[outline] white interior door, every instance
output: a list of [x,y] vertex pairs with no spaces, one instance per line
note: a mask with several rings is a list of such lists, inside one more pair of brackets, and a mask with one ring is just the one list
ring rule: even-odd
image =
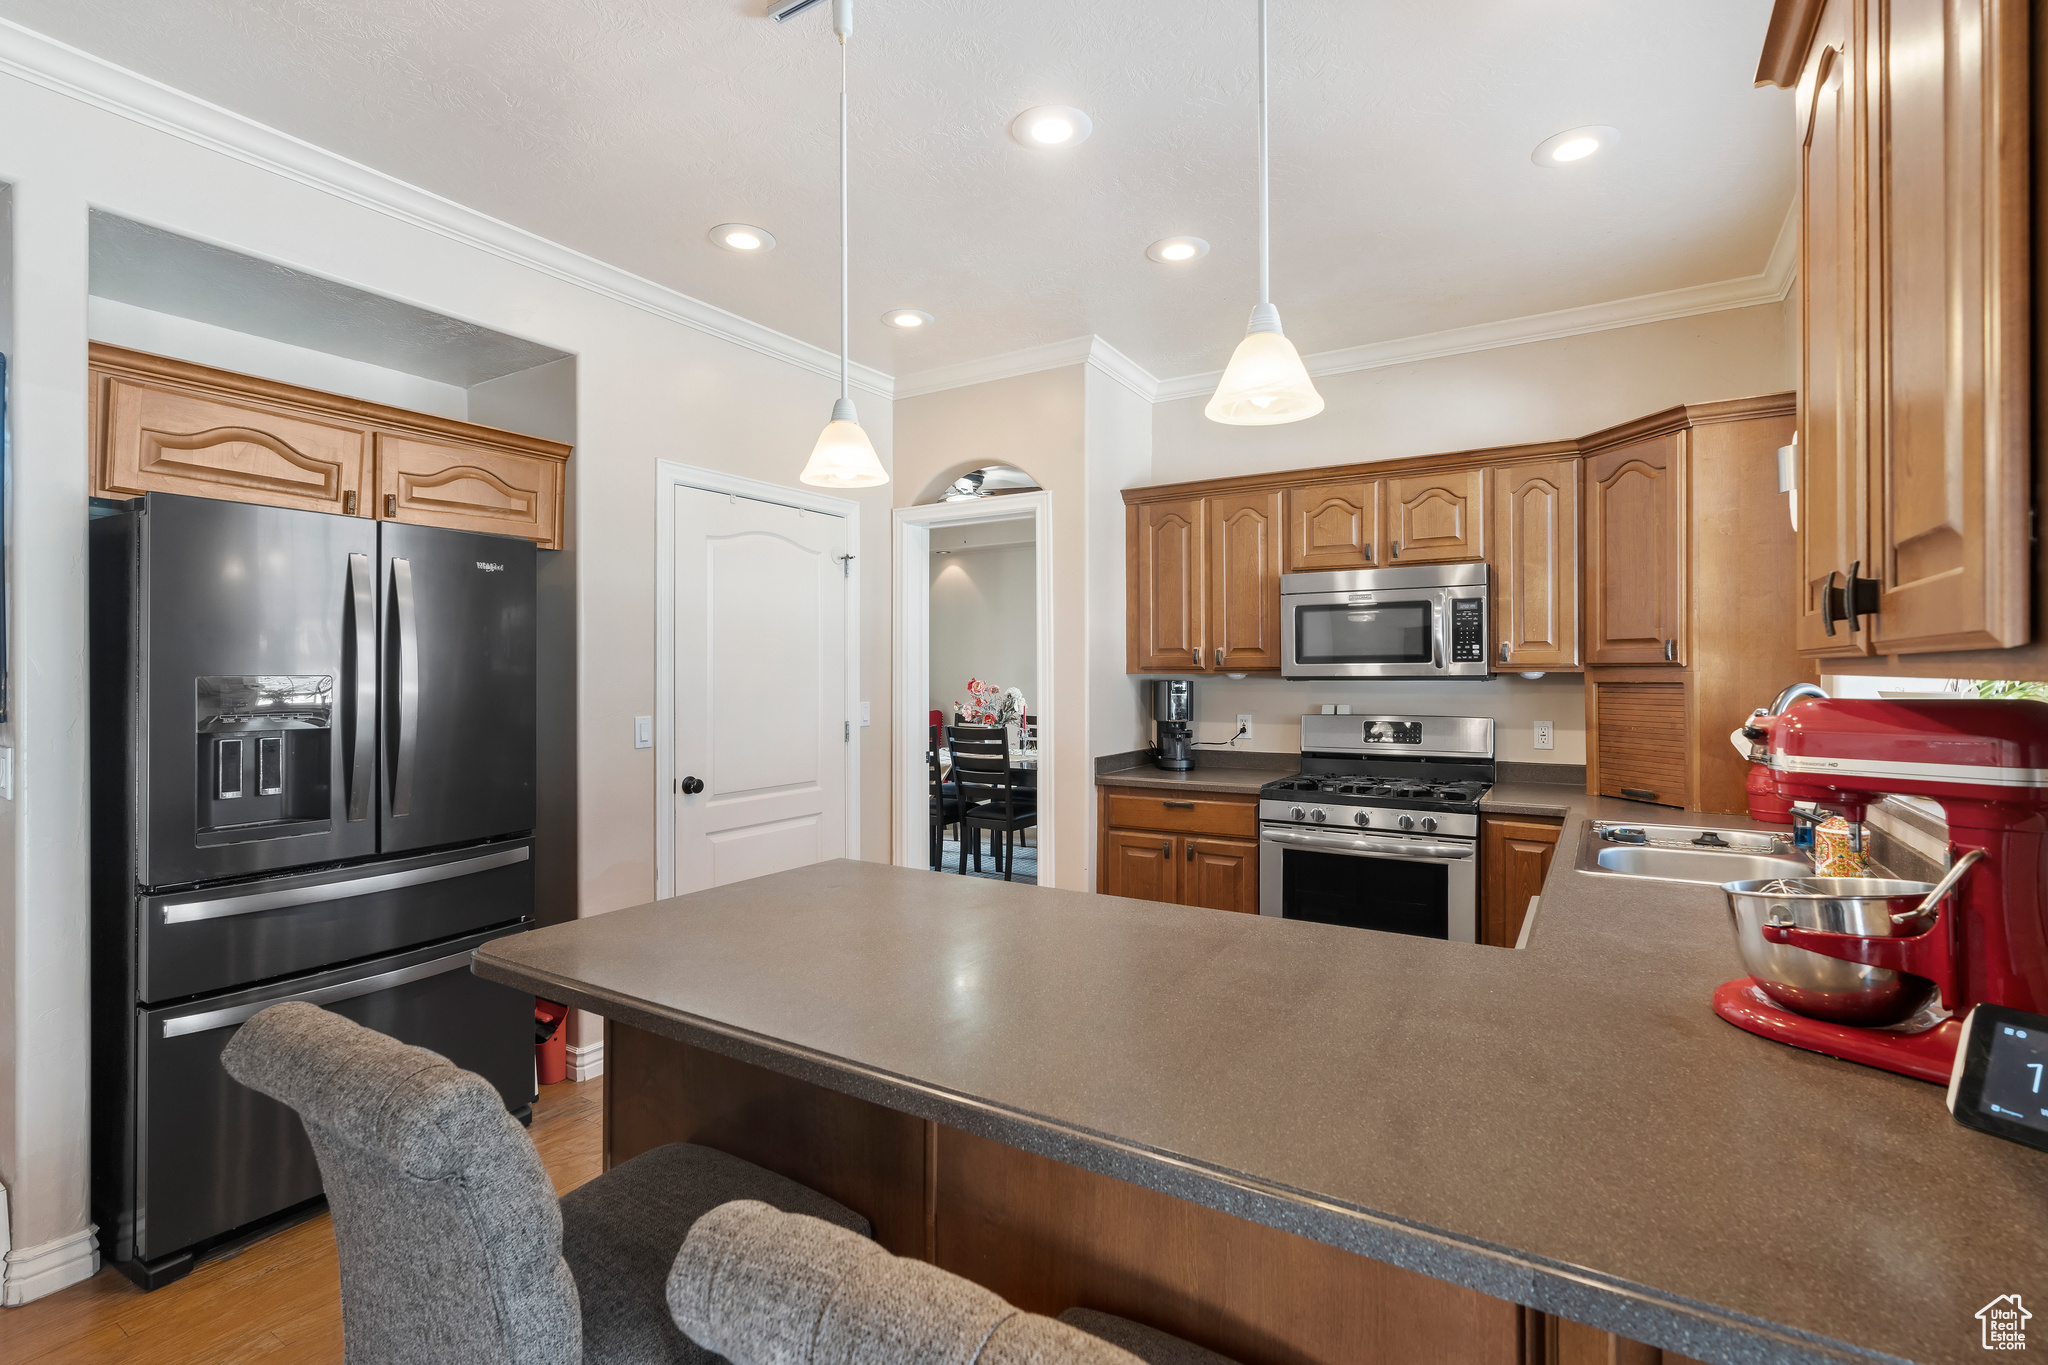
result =
[[839,856],[844,850],[848,726],[845,640],[847,527],[844,518],[730,494],[674,487],[674,614],[675,894],[722,885]]

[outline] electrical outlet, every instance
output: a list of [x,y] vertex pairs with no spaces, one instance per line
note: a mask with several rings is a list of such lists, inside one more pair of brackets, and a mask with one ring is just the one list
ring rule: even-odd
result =
[[1533,746],[1536,750],[1552,750],[1554,746],[1554,726],[1552,721],[1537,721],[1534,725],[1534,733]]
[[1248,713],[1238,713],[1236,717],[1238,727],[1238,733],[1248,738],[1253,717]]
[[636,716],[634,720],[634,748],[639,749],[651,748],[654,742],[653,725],[653,716]]

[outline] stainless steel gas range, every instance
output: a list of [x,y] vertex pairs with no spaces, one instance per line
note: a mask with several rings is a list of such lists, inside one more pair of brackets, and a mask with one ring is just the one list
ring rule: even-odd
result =
[[1260,910],[1261,914],[1463,942],[1476,942],[1479,802],[1495,781],[1493,720],[1482,717],[1311,715],[1302,717],[1301,774],[1265,785],[1260,792]]

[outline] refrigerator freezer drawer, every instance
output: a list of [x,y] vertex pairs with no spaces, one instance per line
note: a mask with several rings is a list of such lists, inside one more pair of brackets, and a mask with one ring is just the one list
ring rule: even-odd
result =
[[488,1078],[515,1110],[532,1100],[531,998],[471,975],[468,958],[477,946],[512,930],[481,934],[334,972],[174,1008],[136,1011],[138,1123],[133,1207],[99,1210],[105,1237],[113,1216],[111,1253],[116,1260],[153,1261],[201,1245],[302,1203],[322,1192],[318,1165],[296,1113],[230,1079],[220,1064],[220,1054],[242,1021],[283,1000],[307,1000],[406,1042],[424,1047]]
[[321,872],[137,899],[137,997],[144,1002],[162,1002],[224,990],[384,954],[532,917],[534,892],[531,841],[522,839],[431,855],[390,860]]

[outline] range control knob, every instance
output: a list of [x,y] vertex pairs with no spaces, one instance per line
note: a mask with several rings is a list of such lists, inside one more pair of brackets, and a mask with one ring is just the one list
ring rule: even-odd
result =
[[1421,829],[1425,832],[1435,832],[1438,827],[1438,822],[1434,817],[1424,816],[1420,822]]
[[1398,827],[1403,830],[1412,830],[1415,823],[1413,817],[1404,814],[1398,817],[1397,822]]
[[1368,812],[1364,810],[1360,810],[1354,813],[1354,823],[1360,826],[1370,826],[1370,816]]
[[1306,818],[1306,813],[1303,807],[1295,806],[1291,808],[1290,814],[1291,818],[1298,821]]
[[1307,817],[1312,821],[1318,823],[1324,822],[1327,818],[1325,810],[1319,807],[1310,810]]

